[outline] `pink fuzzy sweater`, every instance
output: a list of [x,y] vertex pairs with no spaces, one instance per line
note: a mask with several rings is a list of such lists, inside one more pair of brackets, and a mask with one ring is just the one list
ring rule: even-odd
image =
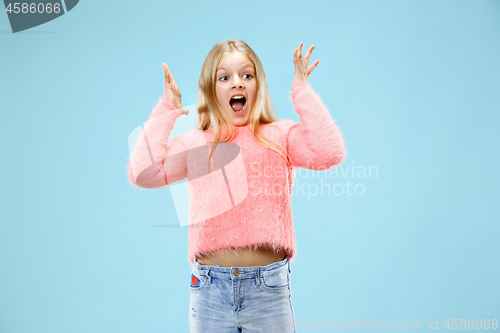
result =
[[261,126],[264,135],[286,149],[291,157],[292,165],[288,166],[283,156],[271,149],[262,146],[254,137],[249,126],[236,127],[235,136],[230,142],[222,142],[218,144],[209,163],[210,141],[214,139],[213,130],[204,132],[197,129],[189,130],[167,142],[170,133],[181,112],[167,101],[160,99],[153,109],[130,156],[128,168],[128,176],[133,185],[144,188],[157,188],[183,180],[188,181],[189,195],[189,222],[188,259],[192,263],[202,255],[214,253],[222,249],[233,249],[247,247],[254,249],[259,245],[268,244],[275,250],[284,249],[290,261],[296,255],[296,244],[291,203],[291,199],[294,176],[297,167],[318,170],[329,170],[342,163],[347,153],[342,133],[321,100],[308,83],[294,89],[291,94],[292,102],[303,123],[298,123],[291,120],[281,120]]

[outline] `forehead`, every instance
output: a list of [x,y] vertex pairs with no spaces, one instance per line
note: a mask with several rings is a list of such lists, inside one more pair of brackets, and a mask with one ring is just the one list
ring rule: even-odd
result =
[[244,69],[248,67],[252,69],[254,68],[251,60],[244,53],[238,52],[233,52],[228,54],[222,58],[218,65],[217,70],[240,69]]

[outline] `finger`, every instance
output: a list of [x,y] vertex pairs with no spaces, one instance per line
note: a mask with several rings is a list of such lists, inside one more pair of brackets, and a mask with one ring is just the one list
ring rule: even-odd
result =
[[175,81],[173,77],[173,75],[169,67],[168,70],[171,81]]
[[171,84],[173,88],[176,84],[175,80],[171,71],[169,67],[168,69],[169,81]]
[[170,81],[170,83],[174,83],[175,81],[171,72],[169,68],[167,68]]
[[173,88],[176,84],[176,82],[173,76],[173,75],[169,69],[169,74],[170,82]]
[[178,91],[178,87],[177,83],[174,78],[172,73],[170,71],[170,76],[172,84],[173,84],[173,88]]
[[304,59],[305,64],[306,68],[308,65],[308,61],[309,63],[310,56],[315,47],[313,44],[307,51],[305,56]]
[[171,80],[174,86],[177,86],[177,83],[174,78],[172,73],[170,71],[170,74]]
[[310,75],[313,71],[319,64],[320,61],[318,60],[314,62],[308,69],[308,75]]
[[164,70],[165,80],[165,85],[166,85],[171,82],[170,81],[168,66],[164,63],[163,62],[162,66]]
[[171,81],[173,89],[176,89],[174,90],[179,91],[177,83],[173,77],[173,76],[170,72],[172,83]]
[[297,49],[295,49],[294,54],[294,60],[295,72],[297,73],[301,71],[301,67],[298,54],[299,54],[299,50]]
[[293,53],[293,60],[295,68],[297,68],[297,49],[295,49]]
[[302,54],[300,48],[296,48],[295,51],[294,56],[295,70],[297,73],[301,73],[303,74],[305,73],[305,69],[303,65],[302,56]]
[[162,67],[164,71],[164,88],[163,97],[165,97],[166,96],[168,92],[168,88],[169,82],[168,73],[165,66],[167,65],[163,63],[162,62]]

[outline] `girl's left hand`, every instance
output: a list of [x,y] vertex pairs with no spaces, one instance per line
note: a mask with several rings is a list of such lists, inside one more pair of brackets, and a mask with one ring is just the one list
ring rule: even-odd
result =
[[312,65],[308,67],[309,58],[315,46],[313,45],[308,49],[306,53],[304,58],[302,58],[302,47],[304,43],[301,42],[298,48],[294,50],[293,59],[295,66],[295,71],[293,80],[292,85],[292,92],[296,88],[302,85],[307,83],[310,75],[317,66],[319,64],[319,60],[315,61]]

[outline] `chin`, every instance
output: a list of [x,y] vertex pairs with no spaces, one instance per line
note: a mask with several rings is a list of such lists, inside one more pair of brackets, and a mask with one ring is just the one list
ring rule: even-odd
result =
[[234,122],[235,126],[238,126],[239,127],[248,125],[248,121],[243,122],[241,121],[236,121],[238,122]]
[[233,114],[232,117],[233,124],[238,127],[240,127],[245,126],[249,124],[248,114],[245,114],[245,116],[238,117]]

